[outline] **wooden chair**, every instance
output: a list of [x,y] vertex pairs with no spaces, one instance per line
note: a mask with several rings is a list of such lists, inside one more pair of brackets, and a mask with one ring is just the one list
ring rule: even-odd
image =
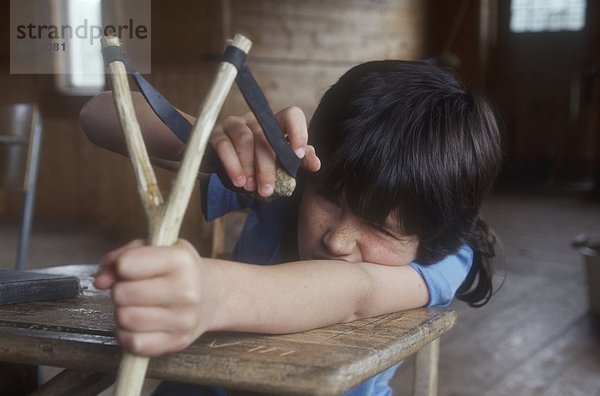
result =
[[24,192],[24,198],[22,219],[17,251],[16,268],[20,270],[24,270],[27,253],[32,221],[42,132],[42,123],[38,108],[35,104],[21,103],[8,106],[0,107],[0,188],[10,191]]

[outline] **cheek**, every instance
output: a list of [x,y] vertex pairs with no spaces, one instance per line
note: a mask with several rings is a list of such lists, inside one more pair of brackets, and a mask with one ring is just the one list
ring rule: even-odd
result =
[[407,242],[391,241],[393,242],[383,242],[374,238],[371,240],[367,240],[362,246],[361,250],[364,261],[386,265],[407,265],[415,260],[418,246],[418,239]]
[[299,211],[297,225],[298,245],[299,259],[306,259],[316,252],[320,241],[326,229],[326,221],[323,217],[318,207],[314,205],[310,205],[302,204]]

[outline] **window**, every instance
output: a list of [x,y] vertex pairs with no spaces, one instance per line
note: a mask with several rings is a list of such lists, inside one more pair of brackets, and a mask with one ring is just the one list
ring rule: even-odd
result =
[[67,38],[64,41],[65,48],[59,48],[65,50],[55,58],[57,71],[56,88],[63,93],[75,95],[86,95],[95,93],[102,89],[105,83],[104,68],[99,39],[91,39],[91,33],[84,39],[82,38],[83,27],[94,26],[102,26],[102,15],[101,0],[55,0],[54,5],[53,16],[58,25],[69,27],[75,31],[71,39]]
[[517,33],[530,32],[569,31],[577,31],[582,30],[585,26],[586,4],[586,0],[512,0],[511,5],[510,30]]

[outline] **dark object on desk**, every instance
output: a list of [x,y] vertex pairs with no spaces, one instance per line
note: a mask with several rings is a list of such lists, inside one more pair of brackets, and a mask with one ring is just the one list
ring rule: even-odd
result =
[[29,395],[38,388],[38,373],[37,366],[33,365],[0,362],[0,395],[20,396]]
[[2,269],[0,272],[0,305],[39,301],[71,298],[79,295],[79,280],[77,277],[11,270]]

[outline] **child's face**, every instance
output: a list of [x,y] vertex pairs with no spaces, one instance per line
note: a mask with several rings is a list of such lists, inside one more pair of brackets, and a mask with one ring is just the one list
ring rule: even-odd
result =
[[298,217],[298,245],[300,260],[321,259],[334,259],[352,262],[367,262],[385,265],[407,265],[415,259],[419,240],[416,235],[407,236],[400,233],[393,216],[388,217],[385,227],[379,227],[366,221],[352,213],[344,201],[334,202],[327,199],[317,192],[311,183],[307,183],[303,195]]

